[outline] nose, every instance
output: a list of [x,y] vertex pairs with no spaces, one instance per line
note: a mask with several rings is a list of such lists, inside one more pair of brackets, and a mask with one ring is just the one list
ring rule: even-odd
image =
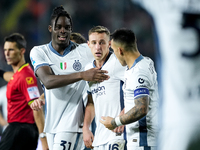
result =
[[97,48],[95,49],[100,49],[100,44],[98,43],[96,43],[95,47]]
[[9,50],[5,50],[4,52],[5,56],[9,56]]
[[65,27],[62,27],[60,31],[61,33],[65,33],[66,31]]

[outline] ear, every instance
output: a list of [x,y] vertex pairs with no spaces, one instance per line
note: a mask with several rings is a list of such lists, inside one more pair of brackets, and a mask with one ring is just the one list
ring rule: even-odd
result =
[[119,54],[122,56],[124,55],[123,49],[120,47],[118,47]]
[[49,32],[52,32],[52,26],[50,24],[48,27]]
[[21,48],[20,51],[21,49],[21,53],[23,56],[26,50],[25,48]]
[[90,48],[90,43],[88,39],[87,43]]
[[109,41],[109,49],[111,46],[111,41]]

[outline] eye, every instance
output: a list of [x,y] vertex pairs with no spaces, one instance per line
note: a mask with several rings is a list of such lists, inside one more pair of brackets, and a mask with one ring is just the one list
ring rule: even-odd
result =
[[95,45],[96,43],[97,42],[93,41],[90,43]]
[[105,44],[105,41],[102,41],[98,44],[102,45]]
[[61,28],[61,25],[56,25],[55,28],[55,30],[57,30]]
[[71,25],[70,27],[69,25],[64,28],[67,30],[71,30]]

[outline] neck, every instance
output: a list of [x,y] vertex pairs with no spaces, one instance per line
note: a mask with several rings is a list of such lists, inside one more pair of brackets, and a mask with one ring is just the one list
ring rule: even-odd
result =
[[126,63],[129,69],[131,68],[135,61],[140,55],[140,53],[138,52],[132,52],[126,55],[126,60],[125,58],[126,62]]
[[105,61],[104,59],[104,61],[100,60],[102,61],[96,60],[95,61],[95,65],[97,68],[101,68],[103,65]]
[[25,64],[25,60],[23,58],[21,61],[14,65],[11,65],[13,69],[14,73],[16,73],[19,69],[19,68]]
[[62,55],[63,55],[64,50],[68,47],[70,43],[68,41],[68,44],[55,44],[52,40],[52,46],[56,51]]
[[109,50],[108,52],[104,57],[102,60],[95,60],[95,65],[97,68],[101,68],[106,60],[109,54]]

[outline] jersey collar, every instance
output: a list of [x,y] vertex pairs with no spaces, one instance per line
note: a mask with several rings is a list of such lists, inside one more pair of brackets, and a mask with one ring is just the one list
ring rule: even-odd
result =
[[[108,56],[107,56],[105,61],[100,69],[101,70],[105,63],[106,63],[113,52],[109,51],[109,52]],[[94,59],[93,63],[93,67],[96,68],[95,61]]]
[[51,51],[56,54],[63,57],[64,56],[66,55],[70,52],[72,48],[73,42],[69,41],[70,42],[69,46],[67,46],[63,53],[63,55],[62,55],[55,50],[52,45],[52,40],[48,45]]
[[[135,61],[130,69],[132,68],[140,61],[144,58],[141,54]],[[129,70],[128,67],[127,65],[127,70]]]

